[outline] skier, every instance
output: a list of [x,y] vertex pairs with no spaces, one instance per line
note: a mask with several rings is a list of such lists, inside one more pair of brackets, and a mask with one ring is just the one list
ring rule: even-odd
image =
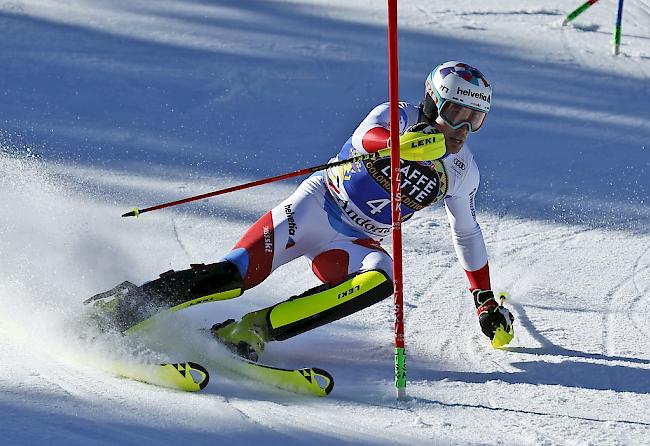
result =
[[[243,357],[256,361],[263,351],[265,342],[286,339],[359,311],[390,296],[393,292],[392,260],[380,243],[391,231],[390,180],[390,158],[352,163],[312,175],[301,184],[294,193],[254,223],[219,263],[194,265],[189,270],[165,272],[159,278],[138,287],[126,281],[110,291],[89,299],[111,309],[114,321],[122,331],[136,325],[161,309],[235,297],[263,282],[277,268],[303,255],[310,260],[313,272],[324,284],[272,306],[246,314],[237,322],[232,319],[213,325],[211,332],[215,338]],[[426,79],[424,99],[419,106],[403,102],[399,104],[401,134],[412,132],[444,134],[447,153],[442,158],[423,162],[401,160],[402,220],[407,220],[417,211],[440,201],[444,202],[451,228],[453,243],[460,263],[466,272],[482,332],[492,340],[498,329],[510,333],[514,319],[507,309],[497,303],[491,288],[487,253],[482,234],[475,217],[474,199],[479,183],[479,172],[471,152],[465,143],[469,135],[482,127],[490,108],[492,92],[489,83],[479,70],[464,63],[450,61],[437,66]],[[378,151],[389,146],[389,106],[386,102],[373,109],[343,146],[335,160]]]

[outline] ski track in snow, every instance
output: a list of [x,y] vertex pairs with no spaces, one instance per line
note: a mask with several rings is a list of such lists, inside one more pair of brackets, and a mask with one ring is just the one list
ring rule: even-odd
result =
[[[634,319],[645,313],[650,303],[648,296],[650,290],[647,284],[647,277],[650,270],[650,244],[639,257],[635,263],[633,268],[632,281],[637,294],[628,307],[631,321],[638,330],[643,332],[646,336],[650,337],[650,329],[642,324],[642,322],[638,322]],[[645,272],[646,276],[646,287],[643,291],[641,288],[641,280],[639,279],[639,275]],[[641,262],[645,259],[645,263]]]
[[[370,0],[217,1],[118,2],[19,0],[0,3],[0,25],[5,31],[0,126],[0,352],[5,359],[0,364],[0,435],[9,444],[217,444],[531,444],[647,444],[650,437],[650,230],[648,160],[650,81],[650,1],[626,2],[620,56],[612,57],[611,38],[617,1],[602,0],[564,28],[560,24],[571,6],[557,0],[523,6],[516,2],[459,0],[452,6],[400,3],[401,98],[419,101],[425,74],[438,62],[455,58],[477,64],[493,82],[495,102],[487,128],[469,140],[484,178],[477,199],[478,216],[489,249],[493,288],[509,292],[507,304],[516,318],[513,344],[493,351],[479,329],[471,296],[452,247],[445,211],[439,207],[416,214],[404,227],[406,339],[409,401],[395,401],[392,380],[393,305],[388,300],[345,319],[281,343],[269,343],[265,354],[268,362],[282,366],[319,366],[334,374],[336,388],[326,400],[299,396],[238,379],[218,367],[221,350],[197,335],[195,329],[272,304],[317,284],[302,259],[277,270],[268,281],[235,300],[192,308],[133,343],[88,332],[80,301],[125,279],[139,284],[165,270],[215,261],[228,250],[251,223],[294,189],[295,183],[279,183],[145,215],[137,221],[118,217],[135,204],[150,205],[324,162],[372,107],[385,99],[385,10]],[[155,361],[193,359],[211,364],[211,383],[199,394],[177,392],[113,376],[105,365],[115,355]]]

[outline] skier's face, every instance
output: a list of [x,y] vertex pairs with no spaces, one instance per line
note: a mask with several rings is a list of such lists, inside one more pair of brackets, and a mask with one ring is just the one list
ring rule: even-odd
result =
[[457,129],[450,127],[439,115],[434,124],[435,128],[439,131],[444,134],[447,152],[454,154],[459,152],[469,135],[469,125],[464,125]]

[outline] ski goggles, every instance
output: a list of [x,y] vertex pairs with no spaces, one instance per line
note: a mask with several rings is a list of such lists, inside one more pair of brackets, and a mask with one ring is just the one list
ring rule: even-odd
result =
[[464,125],[468,125],[471,133],[479,130],[483,124],[488,113],[474,109],[449,101],[445,101],[440,110],[439,114],[448,126],[454,129],[460,128]]

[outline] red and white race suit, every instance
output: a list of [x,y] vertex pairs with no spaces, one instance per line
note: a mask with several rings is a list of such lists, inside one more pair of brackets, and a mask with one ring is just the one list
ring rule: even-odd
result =
[[[246,289],[259,284],[276,268],[302,255],[310,259],[314,273],[325,283],[341,282],[350,273],[378,268],[392,276],[392,259],[381,247],[380,241],[391,232],[390,191],[390,158],[348,164],[313,175],[302,183],[295,192],[265,215],[246,232],[226,258],[236,264],[242,274]],[[448,154],[441,159],[419,162],[402,160],[401,174],[402,208],[402,220],[407,220],[416,212],[438,202],[444,202],[451,228],[453,242],[459,261],[466,272],[472,289],[490,289],[490,284],[487,254],[481,230],[476,220],[474,199],[479,183],[479,171],[472,154],[466,145],[457,154]],[[375,107],[361,123],[333,160],[346,159],[359,154],[372,153],[386,147],[389,136],[389,107],[386,103]],[[407,103],[400,103],[400,133],[422,120],[420,108]]]

